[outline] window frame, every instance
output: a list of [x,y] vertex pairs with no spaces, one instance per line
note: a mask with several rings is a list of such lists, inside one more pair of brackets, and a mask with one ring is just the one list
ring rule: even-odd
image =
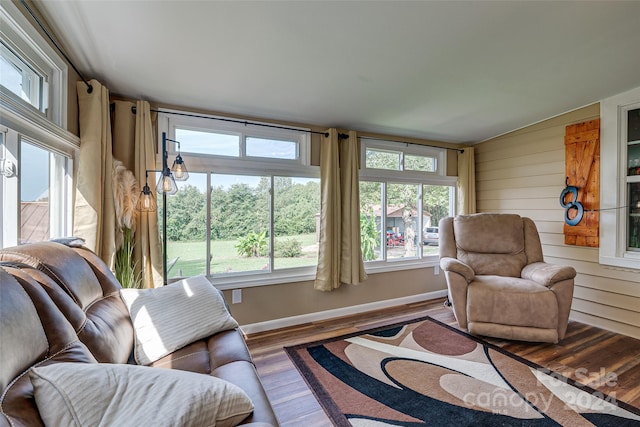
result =
[[21,173],[21,144],[26,143],[49,152],[49,188],[50,192],[49,212],[50,238],[63,237],[70,234],[72,229],[72,215],[73,209],[72,202],[74,159],[75,149],[61,151],[29,135],[1,126],[0,131],[3,135],[2,142],[0,146],[0,157],[9,161],[14,165],[16,175],[8,176],[0,175],[0,209],[3,213],[0,230],[0,247],[7,247],[20,245],[21,227],[21,186],[23,181]]
[[626,139],[627,111],[640,108],[640,87],[639,87],[601,101],[601,158],[600,225],[600,237],[599,264],[638,270],[640,266],[640,252],[627,250],[628,224],[628,183],[633,182],[640,182],[640,176],[627,177],[627,143]]
[[[239,135],[241,139],[240,157],[197,153],[192,153],[181,148],[180,153],[188,167],[189,172],[208,174],[207,183],[207,229],[206,234],[207,260],[209,256],[211,235],[210,227],[211,215],[210,208],[212,187],[216,184],[210,179],[215,174],[221,174],[269,177],[273,189],[274,177],[311,178],[320,179],[320,168],[310,164],[311,142],[309,129],[302,128],[293,130],[265,127],[259,125],[228,122],[226,117],[219,121],[214,119],[221,117],[210,115],[198,115],[194,117],[184,111],[161,109],[158,115],[158,137],[165,131],[169,139],[176,139],[176,129],[182,128],[191,130]],[[275,238],[273,231],[273,191],[270,192],[270,269],[267,273],[257,270],[240,272],[211,274],[208,262],[205,273],[210,281],[219,289],[223,290],[313,280],[317,269],[316,265],[304,267],[273,269],[273,255]],[[291,140],[293,136],[298,142],[298,160],[247,156],[244,149],[244,140],[246,136],[261,138]],[[167,148],[170,161],[177,153],[177,144],[169,142]],[[156,158],[156,168],[161,168],[162,158],[159,152]]]
[[[160,109],[158,117],[159,127],[165,131],[170,139],[175,139],[176,127],[189,130],[234,135],[240,138],[239,157],[200,153],[192,153],[180,146],[182,156],[192,158],[196,167],[212,162],[223,167],[236,163],[231,169],[237,172],[237,161],[243,162],[249,168],[254,168],[258,166],[272,170],[289,171],[292,167],[301,171],[310,166],[310,128],[289,129],[271,128],[272,124],[256,122],[248,123],[241,123],[231,122],[229,118],[212,115],[192,115],[183,111]],[[250,156],[246,154],[245,137],[254,137],[268,139],[278,139],[298,142],[298,156],[297,160]],[[169,142],[167,149],[170,156],[178,153],[177,144]]]
[[40,94],[46,106],[43,111],[23,99],[6,88],[0,85],[0,98],[3,107],[9,109],[16,114],[23,117],[30,117],[32,121],[38,121],[42,125],[47,126],[51,123],[63,128],[67,128],[68,74],[68,66],[63,59],[28,20],[13,2],[3,2],[0,6],[0,38],[5,46],[21,61],[43,77],[43,86]]
[[57,230],[52,231],[53,235],[69,235],[72,230],[73,213],[72,198],[74,168],[80,145],[79,138],[66,130],[67,121],[68,72],[66,63],[25,16],[14,2],[1,2],[0,7],[0,40],[21,61],[46,78],[41,95],[49,108],[42,111],[0,84],[0,130],[3,134],[2,143],[0,147],[0,158],[9,162],[16,173],[10,176],[0,175],[0,247],[17,246],[20,238],[20,146],[23,141],[64,157],[64,174],[55,174],[59,165],[50,162],[51,172],[50,185],[56,185],[49,197],[59,197],[50,213],[56,224],[51,224],[52,227],[58,226]]
[[[447,149],[424,146],[417,144],[405,143],[360,137],[361,149],[361,176],[366,177],[397,177],[401,179],[412,179],[422,180],[426,179],[435,180],[444,179],[444,182],[451,182],[450,177],[445,176],[445,167],[447,159]],[[375,168],[368,168],[366,164],[366,156],[367,148],[371,148],[380,151],[397,152],[401,152],[401,164],[398,170]],[[411,170],[403,170],[404,155],[415,155],[436,158],[436,167],[434,172]]]
[[[418,228],[421,237],[424,226],[422,213],[424,196],[423,191],[425,185],[445,186],[450,187],[449,208],[450,214],[455,216],[457,184],[459,178],[446,175],[446,169],[448,149],[444,148],[438,148],[414,144],[360,137],[361,149],[361,159],[360,182],[381,182],[384,193],[381,202],[382,206],[382,212],[385,212],[386,200],[386,187],[390,184],[419,184],[417,198],[421,201],[418,207]],[[393,170],[366,167],[366,157],[367,147],[382,151],[402,152],[401,157],[401,164],[404,156],[410,154],[436,158],[436,167],[434,172],[410,170]],[[367,273],[372,273],[430,267],[439,265],[438,255],[423,256],[423,244],[419,244],[417,256],[408,258],[395,258],[369,261],[365,261],[365,269]],[[385,229],[383,220],[381,227]]]

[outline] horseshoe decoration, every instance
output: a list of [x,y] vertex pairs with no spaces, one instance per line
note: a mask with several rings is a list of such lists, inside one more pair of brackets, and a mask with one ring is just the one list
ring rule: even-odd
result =
[[[574,186],[568,186],[568,178],[567,176],[565,183],[566,186],[561,193],[559,200],[560,204],[565,210],[564,219],[565,217],[565,223],[570,226],[574,226],[578,224],[582,220],[584,213],[584,208],[582,204],[578,201],[578,188]],[[565,204],[565,198],[570,192],[572,195],[572,200]],[[574,218],[569,218],[569,212],[572,210],[577,210],[576,214]]]

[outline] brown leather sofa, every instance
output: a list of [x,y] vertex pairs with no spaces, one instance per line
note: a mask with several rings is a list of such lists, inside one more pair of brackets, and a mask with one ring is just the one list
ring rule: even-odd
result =
[[[67,362],[135,364],[133,359],[134,331],[126,306],[120,296],[120,285],[104,263],[90,250],[54,242],[42,242],[0,250],[0,426],[43,426],[34,397],[28,373],[31,367]],[[218,377],[237,385],[247,393],[254,405],[254,412],[239,425],[258,427],[277,426],[278,422],[256,371],[241,331],[234,328],[192,343],[153,363],[153,367],[185,370]]]

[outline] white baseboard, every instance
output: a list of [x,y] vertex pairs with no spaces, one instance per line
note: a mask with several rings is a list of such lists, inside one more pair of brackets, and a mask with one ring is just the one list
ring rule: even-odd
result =
[[251,334],[261,332],[313,322],[319,321],[381,309],[388,308],[400,305],[420,302],[447,296],[447,289],[393,299],[380,301],[353,306],[311,313],[244,325],[240,325],[242,330],[245,334]]

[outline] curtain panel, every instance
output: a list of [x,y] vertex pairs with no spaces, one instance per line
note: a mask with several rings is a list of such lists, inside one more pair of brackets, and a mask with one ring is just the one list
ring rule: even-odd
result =
[[[123,210],[134,210],[132,222],[124,221],[134,232],[133,263],[136,276],[140,277],[144,287],[153,287],[162,285],[162,257],[157,216],[156,212],[135,212],[135,205],[140,189],[144,186],[146,170],[150,170],[149,179],[154,192],[156,146],[149,103],[145,101],[115,101],[111,110],[109,91],[96,80],[92,80],[93,92],[87,93],[85,82],[77,82],[80,128],[80,151],[76,181],[76,192],[74,214],[74,235],[83,238],[87,247],[95,252],[114,271],[118,242],[122,243],[123,221],[121,217]],[[122,185],[122,179],[129,171],[133,173],[132,184]],[[135,105],[136,115],[131,111]],[[132,194],[123,195],[127,191]]]
[[[139,212],[137,219],[137,231],[135,235],[134,259],[140,271],[145,286],[152,287],[158,287],[163,285],[162,268],[162,248],[160,239],[157,212]],[[149,102],[137,100],[134,146],[135,153],[134,157],[135,163],[134,173],[138,180],[139,188],[142,189],[146,181],[145,174],[146,170],[155,170],[156,139],[153,127]],[[155,172],[149,172],[149,182],[155,197]]]
[[[155,168],[156,141],[153,123],[154,117],[151,112],[149,102],[139,100],[135,102],[118,100],[114,104],[113,154],[115,158],[121,161],[127,169],[133,172],[137,181],[138,195],[146,182],[146,171],[149,170],[148,182],[155,198]],[[162,249],[160,239],[157,212],[137,212],[135,223],[133,258],[135,273],[141,280],[145,287],[157,287],[162,285]]]
[[475,157],[473,147],[465,147],[463,153],[458,153],[458,181],[457,204],[457,214],[464,215],[472,214],[476,213]]
[[113,162],[109,91],[95,79],[90,81],[93,91],[89,94],[84,82],[77,82],[80,134],[80,149],[77,172],[73,235],[84,239],[87,247],[95,252],[109,267],[113,269],[116,249],[116,224],[112,178]]
[[341,283],[357,284],[367,279],[363,264],[360,239],[359,174],[359,152],[357,134],[352,131],[346,139],[340,139],[338,131],[332,128],[328,130],[329,136],[324,138],[322,143],[320,164],[321,172],[321,200],[320,233],[318,264],[314,288],[323,291],[331,291],[340,287]]

